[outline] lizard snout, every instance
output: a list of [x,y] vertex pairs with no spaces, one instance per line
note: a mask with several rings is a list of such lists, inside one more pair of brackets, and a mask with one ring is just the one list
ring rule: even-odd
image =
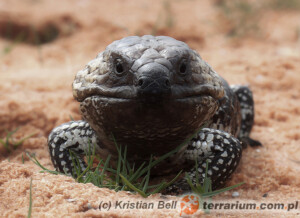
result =
[[169,97],[171,94],[171,85],[169,77],[169,71],[164,67],[160,65],[153,63],[145,65],[140,69],[139,75],[141,75],[138,77],[136,86],[137,88],[137,93],[140,98],[144,100],[154,100],[163,99]]

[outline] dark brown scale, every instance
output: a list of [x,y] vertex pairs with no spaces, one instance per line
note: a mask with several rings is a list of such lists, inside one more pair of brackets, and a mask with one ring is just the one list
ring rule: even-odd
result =
[[217,129],[223,130],[230,133],[234,136],[236,136],[239,134],[241,123],[241,118],[240,107],[239,102],[235,94],[228,84],[225,80],[223,80],[223,84],[225,89],[225,96],[221,99],[219,101],[219,108],[216,112],[216,113],[207,124],[207,127]]
[[[56,169],[62,172],[66,169],[69,174],[74,171],[69,153],[71,149],[78,157],[82,170],[86,166],[82,155],[91,145],[103,159],[112,154],[112,160],[116,160],[118,156],[113,138],[114,137],[119,145],[128,147],[127,159],[137,164],[149,160],[151,155],[156,158],[174,149],[198,131],[197,136],[171,158],[160,164],[151,175],[177,172],[182,169],[194,175],[194,170],[204,171],[203,164],[207,160],[211,161],[209,172],[213,182],[213,187],[217,187],[225,183],[236,168],[241,156],[241,143],[236,137],[247,143],[252,144],[257,141],[248,138],[253,124],[254,110],[252,95],[249,89],[241,86],[233,89],[201,58],[197,52],[189,48],[187,44],[165,36],[132,36],[113,42],[81,71],[79,71],[73,83],[73,97],[80,102],[80,107],[83,117],[83,121],[73,121],[65,124],[53,130],[49,136],[48,142],[51,159]],[[198,169],[193,169],[190,164],[194,165],[195,157],[201,164]],[[204,124],[206,128],[199,130]]]

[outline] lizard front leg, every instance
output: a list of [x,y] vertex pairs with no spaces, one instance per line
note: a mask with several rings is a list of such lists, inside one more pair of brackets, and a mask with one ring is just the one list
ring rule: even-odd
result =
[[[189,143],[184,155],[185,158],[190,161],[195,161],[197,158],[198,165],[198,169],[192,168],[188,173],[188,174],[194,184],[196,183],[196,171],[198,172],[199,178],[199,183],[202,184],[204,180],[206,167],[206,162],[208,162],[208,176],[212,181],[212,188],[215,189],[222,187],[225,183],[230,177],[237,167],[241,157],[242,153],[242,148],[241,144],[239,140],[228,133],[223,131],[207,128],[203,128]],[[167,192],[172,192],[179,193],[191,190],[185,179],[182,179],[169,188]]]
[[94,131],[86,121],[80,121],[72,121],[61,125],[52,130],[48,138],[48,145],[52,162],[57,171],[70,175],[75,175],[74,165],[72,160],[72,156],[70,155],[70,151],[73,151],[78,160],[82,172],[87,167],[83,157],[86,151],[95,149],[95,145],[97,145],[97,137]]

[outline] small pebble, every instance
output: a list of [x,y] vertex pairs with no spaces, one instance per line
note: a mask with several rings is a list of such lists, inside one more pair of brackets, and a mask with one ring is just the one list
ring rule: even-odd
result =
[[76,199],[67,199],[68,202],[76,202]]
[[239,197],[239,192],[236,192],[236,191],[232,193],[232,197]]
[[268,195],[268,193],[265,193],[265,195],[264,193],[262,197],[267,197]]
[[92,205],[89,203],[88,202],[87,207],[88,209],[92,209]]

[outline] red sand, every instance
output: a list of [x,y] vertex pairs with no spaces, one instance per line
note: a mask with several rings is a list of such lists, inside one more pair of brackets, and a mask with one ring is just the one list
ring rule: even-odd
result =
[[[278,202],[284,201],[289,202],[299,201],[300,191],[300,85],[300,39],[299,35],[300,23],[300,13],[296,10],[277,10],[266,9],[260,14],[257,35],[250,34],[243,37],[230,37],[226,35],[232,26],[218,7],[208,1],[143,1],[139,0],[65,1],[60,4],[45,0],[33,1],[2,0],[0,4],[0,46],[2,50],[0,65],[0,135],[2,139],[6,134],[5,130],[12,130],[20,126],[15,138],[20,138],[32,133],[37,134],[24,142],[21,147],[9,154],[2,147],[0,157],[0,213],[5,217],[26,217],[28,212],[30,179],[33,179],[33,204],[32,213],[33,217],[71,216],[76,217],[122,216],[126,217],[139,216],[179,216],[179,210],[130,210],[103,212],[97,209],[101,201],[112,201],[119,199],[143,200],[139,196],[124,192],[117,193],[107,189],[100,189],[90,184],[79,184],[69,177],[38,173],[41,170],[25,157],[24,165],[21,158],[25,151],[35,153],[37,158],[47,167],[53,169],[47,149],[47,137],[52,128],[70,120],[70,115],[76,120],[80,119],[79,105],[72,97],[71,84],[77,71],[83,68],[86,63],[93,58],[111,42],[128,35],[147,34],[168,35],[184,41],[200,53],[202,57],[221,75],[232,84],[249,84],[254,92],[256,116],[252,137],[263,142],[263,147],[246,149],[239,167],[228,185],[232,185],[242,181],[246,184],[236,189],[239,193],[239,197],[233,199],[231,195],[233,191],[217,196],[214,200],[229,199],[242,201],[247,200]],[[56,39],[39,47],[32,44],[33,36],[29,35],[26,42],[17,42],[17,40],[7,40],[2,28],[9,23],[21,28],[33,26],[40,31],[50,23],[56,27],[60,33]],[[259,216],[271,216],[293,217],[300,213],[300,207],[297,212],[285,212],[255,213]],[[250,213],[235,212],[227,216],[239,217]],[[162,199],[159,195],[149,197],[153,201]],[[214,217],[220,215],[213,211],[210,216]],[[8,37],[15,39],[17,35],[12,34]],[[261,197],[268,192],[268,197]],[[12,49],[7,53],[4,49]]]

